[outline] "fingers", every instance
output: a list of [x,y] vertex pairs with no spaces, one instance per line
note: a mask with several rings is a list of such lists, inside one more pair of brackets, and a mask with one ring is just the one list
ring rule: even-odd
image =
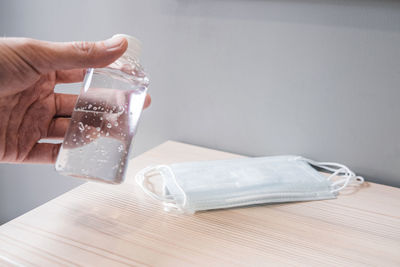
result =
[[143,109],[146,109],[151,103],[151,98],[149,94],[147,94],[145,100],[144,104]]
[[14,43],[14,47],[18,50],[18,54],[25,58],[39,73],[46,73],[50,71],[96,67],[103,67],[108,65],[116,60],[124,53],[127,48],[128,44],[126,39],[122,37],[115,37],[104,41],[94,42],[68,42],[64,43],[40,41],[38,40],[23,38],[17,38],[13,39]]
[[[76,103],[78,96],[79,95],[66,94],[56,93],[55,95],[56,111],[56,117],[70,117],[72,113]],[[149,94],[147,94],[145,100],[143,108],[147,108],[151,103],[151,98]]]
[[70,119],[68,118],[56,118],[52,120],[49,126],[47,134],[47,138],[61,139],[64,138],[66,132],[68,128],[70,121]]
[[72,113],[76,102],[78,97],[78,95],[66,94],[56,93],[55,95],[56,113],[55,117],[59,116],[63,116],[66,117],[71,116]]
[[[23,160],[23,163],[40,163],[44,164],[46,163],[50,164],[55,163],[61,146],[61,144],[55,144],[39,143],[34,145],[34,146],[28,154]],[[54,118],[51,122],[48,129],[47,138],[63,138],[66,132],[70,122],[69,118],[61,118]],[[77,95],[56,94],[59,99],[59,102],[64,104],[58,104],[58,110],[60,110],[59,114],[71,114]],[[144,108],[146,108],[150,105],[151,99],[149,95],[147,95],[145,101]]]
[[48,164],[51,163],[55,163],[59,151],[61,146],[60,144],[56,144],[38,143],[32,149],[29,153],[27,157],[24,158],[23,163],[44,163]]
[[84,79],[86,73],[86,69],[73,69],[71,70],[60,70],[56,71],[56,83],[73,83],[82,82]]

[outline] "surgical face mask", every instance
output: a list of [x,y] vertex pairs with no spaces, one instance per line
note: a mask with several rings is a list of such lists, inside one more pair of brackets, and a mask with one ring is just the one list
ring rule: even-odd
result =
[[[348,168],[341,164],[326,162],[317,162],[297,156],[276,156],[272,157],[246,158],[213,161],[189,162],[148,167],[139,172],[136,176],[136,181],[147,195],[163,203],[166,210],[174,210],[187,213],[193,213],[197,211],[217,209],[268,203],[317,200],[336,198],[338,192],[351,183],[361,184],[364,180],[361,176],[357,176]],[[161,192],[156,192],[149,178],[156,175],[160,175],[162,180]],[[312,166],[318,167],[332,174],[327,176],[315,170]]]

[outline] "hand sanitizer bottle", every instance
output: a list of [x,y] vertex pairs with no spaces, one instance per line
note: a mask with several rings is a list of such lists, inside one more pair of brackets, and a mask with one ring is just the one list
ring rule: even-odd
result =
[[62,174],[92,180],[115,184],[121,183],[124,179],[132,143],[134,137],[145,100],[148,84],[148,79],[138,61],[140,50],[140,42],[133,37],[120,34],[128,40],[128,47],[125,53],[115,62],[104,68],[88,69],[85,78],[83,86],[72,114],[72,118],[56,162],[56,170]]

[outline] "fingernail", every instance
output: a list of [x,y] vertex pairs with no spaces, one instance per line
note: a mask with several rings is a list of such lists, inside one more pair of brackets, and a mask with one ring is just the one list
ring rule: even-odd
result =
[[112,51],[117,49],[121,46],[121,42],[122,44],[124,38],[122,37],[113,37],[108,39],[103,42],[107,50],[108,51]]

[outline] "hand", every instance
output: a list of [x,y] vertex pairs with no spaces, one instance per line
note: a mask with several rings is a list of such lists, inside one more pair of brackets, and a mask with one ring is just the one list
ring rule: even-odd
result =
[[[60,144],[37,143],[41,138],[52,138],[56,139],[63,138],[69,124],[70,119],[76,100],[76,95],[54,93],[54,86],[59,83],[72,83],[82,81],[87,68],[105,67],[121,56],[127,48],[127,42],[125,38],[118,37],[95,43],[83,42],[59,43],[41,41],[23,38],[0,38],[0,162],[21,163],[54,163],[58,154]],[[150,97],[146,97],[145,108],[150,104]]]

